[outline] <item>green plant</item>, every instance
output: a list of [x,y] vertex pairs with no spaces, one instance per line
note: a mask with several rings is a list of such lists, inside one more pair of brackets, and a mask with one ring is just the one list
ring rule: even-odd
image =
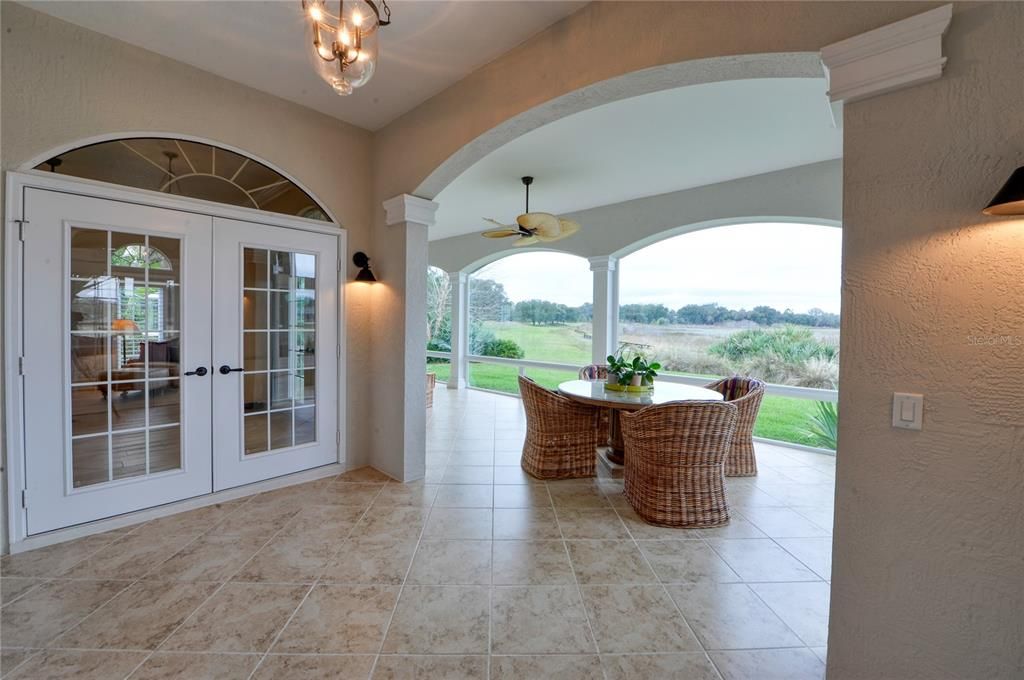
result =
[[525,352],[515,341],[507,339],[494,338],[486,341],[481,345],[480,354],[483,356],[489,356],[506,358],[521,359],[525,357]]
[[815,445],[835,450],[837,446],[838,426],[838,416],[837,405],[833,402],[818,401],[815,405],[815,409],[808,418],[808,422],[803,431],[814,443]]
[[631,383],[636,375],[641,377],[640,385],[652,385],[654,378],[658,375],[657,371],[661,368],[661,364],[657,362],[649,362],[642,356],[637,353],[631,360],[621,354],[617,357],[611,354],[607,358],[609,375],[614,375],[619,384],[627,385]]

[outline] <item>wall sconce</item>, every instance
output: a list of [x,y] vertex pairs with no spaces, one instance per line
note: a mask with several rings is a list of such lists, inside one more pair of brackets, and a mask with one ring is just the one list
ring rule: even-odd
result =
[[1024,215],[1024,166],[1016,169],[988,205],[982,212],[987,215],[1003,216],[1016,215]]
[[378,281],[369,266],[370,259],[365,253],[359,251],[354,254],[352,259],[355,266],[361,268],[355,277],[355,281],[372,283]]

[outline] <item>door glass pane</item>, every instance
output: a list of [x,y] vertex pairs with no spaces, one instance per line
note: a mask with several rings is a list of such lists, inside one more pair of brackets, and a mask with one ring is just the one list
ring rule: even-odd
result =
[[98,436],[72,440],[73,484],[75,488],[106,482],[109,478],[109,438],[107,434]]
[[180,426],[174,426],[150,430],[149,439],[150,474],[181,468]]
[[246,290],[243,295],[243,306],[244,328],[258,330],[267,328],[267,295],[266,291],[260,291]]
[[106,433],[108,429],[108,404],[105,386],[93,386],[74,387],[71,392],[72,414],[72,436],[80,436],[89,434]]
[[267,369],[267,352],[268,334],[264,332],[247,332],[243,334],[243,355],[244,367],[246,371],[262,371]]
[[[177,238],[73,227],[70,232],[69,328],[72,455],[73,486],[80,487],[181,468],[181,452],[178,431],[181,420],[180,379],[181,241]],[[153,427],[162,427],[159,437]]]
[[[245,453],[250,454],[289,448],[294,444],[315,441],[315,379],[308,367],[313,366],[316,347],[316,311],[315,306],[316,256],[285,251],[243,248],[242,257],[243,269],[242,294],[244,301],[242,340],[245,372],[242,409],[245,425]],[[302,406],[302,418],[298,419],[293,411]],[[269,333],[253,333],[252,329],[269,329]]]
[[267,414],[261,414],[244,416],[244,445],[246,454],[253,454],[267,451],[268,437],[268,423]]

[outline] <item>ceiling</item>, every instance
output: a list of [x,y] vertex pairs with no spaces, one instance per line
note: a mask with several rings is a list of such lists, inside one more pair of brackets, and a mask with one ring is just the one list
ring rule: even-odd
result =
[[489,217],[508,224],[524,209],[524,192],[519,177],[533,175],[530,210],[561,214],[842,157],[842,131],[832,126],[823,77],[726,81],[692,86],[635,97],[577,113],[527,133],[486,156],[453,181],[434,199],[441,205],[429,239],[434,240],[488,229],[482,218]]
[[393,24],[381,31],[380,60],[373,80],[349,97],[339,97],[311,69],[300,0],[183,2],[179,1],[61,1],[37,0],[22,2],[33,9],[306,106],[339,119],[370,130],[378,129],[587,3],[566,1],[520,2],[461,0],[391,0]]

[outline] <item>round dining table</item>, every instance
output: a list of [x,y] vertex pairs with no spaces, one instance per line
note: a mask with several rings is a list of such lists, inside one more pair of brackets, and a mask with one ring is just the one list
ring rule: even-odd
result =
[[607,460],[614,465],[624,465],[624,448],[618,416],[618,411],[636,411],[648,406],[680,401],[722,401],[724,397],[721,393],[704,387],[660,381],[656,381],[651,391],[643,392],[625,392],[606,389],[604,381],[572,380],[559,384],[558,391],[561,395],[580,403],[603,408],[611,409],[610,438],[611,451],[607,455]]

